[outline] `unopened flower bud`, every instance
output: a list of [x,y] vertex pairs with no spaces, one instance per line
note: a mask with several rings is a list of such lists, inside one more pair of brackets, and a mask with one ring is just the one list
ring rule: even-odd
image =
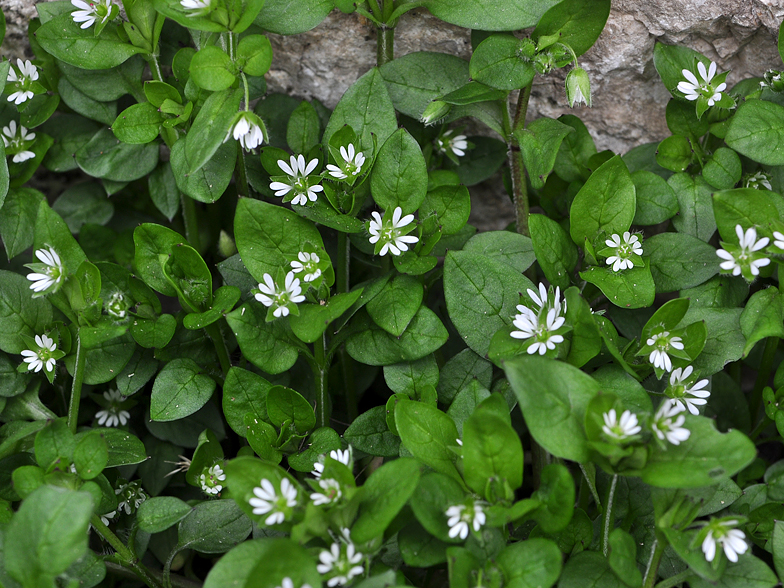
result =
[[524,60],[529,61],[533,58],[536,52],[536,43],[532,40],[527,38],[521,40],[519,47],[517,51],[519,57]]
[[782,73],[783,72],[771,69],[766,72],[763,77],[764,81],[760,83],[761,87],[766,87],[775,92],[780,92],[784,91],[784,80],[782,77]]
[[552,71],[555,65],[553,57],[548,51],[544,51],[537,54],[533,59],[533,65],[539,75],[544,75]]
[[446,116],[451,109],[451,105],[445,102],[439,100],[435,100],[428,105],[421,116],[421,121],[426,125],[432,125]]
[[590,107],[591,105],[590,81],[587,72],[581,68],[574,68],[569,73],[566,78],[565,86],[567,99],[570,107],[581,104],[585,104]]
[[225,231],[221,230],[219,235],[218,244],[218,252],[222,257],[227,258],[237,253],[237,249],[234,241],[230,235]]

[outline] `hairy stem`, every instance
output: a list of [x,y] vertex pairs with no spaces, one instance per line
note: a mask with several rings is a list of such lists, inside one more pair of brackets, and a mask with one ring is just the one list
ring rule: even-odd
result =
[[381,66],[393,60],[394,58],[394,28],[390,28],[384,25],[383,25],[377,29],[377,65]]
[[602,508],[602,503],[599,497],[598,491],[595,485],[588,473],[584,464],[580,463],[579,466],[584,478],[587,485],[593,497],[597,507],[600,511]]
[[231,367],[231,363],[227,347],[218,323],[214,322],[206,327],[205,329],[212,341],[218,356],[224,378],[225,378],[228,372]]
[[248,184],[244,150],[242,145],[238,144],[238,148],[236,172],[237,172],[236,179],[237,192],[239,197],[249,197],[250,193],[250,189]]
[[312,364],[316,388],[316,428],[327,426],[329,423],[328,383],[329,367],[326,351],[326,335],[322,334],[318,341],[314,342],[314,360]]
[[654,543],[654,547],[647,565],[643,583],[643,588],[653,588],[658,576],[658,568],[663,554],[666,547],[665,543],[657,538]]
[[772,372],[776,353],[778,347],[779,341],[778,337],[768,337],[766,340],[762,358],[750,401],[750,409],[751,419],[756,420],[762,401],[763,391],[769,380]]
[[76,359],[69,406],[67,422],[71,431],[75,433],[77,428],[81,394],[85,368],[86,351],[83,347],[81,337],[77,334],[77,342]]
[[[129,579],[136,579],[137,577],[131,566],[127,566],[124,562],[118,563],[106,561],[107,571],[111,574]],[[201,588],[202,584],[188,579],[176,574],[170,575],[172,588]],[[162,584],[162,575],[158,572],[152,570],[148,570],[149,575],[158,582]]]
[[516,231],[525,236],[530,236],[528,224],[529,206],[525,169],[521,151],[515,132],[521,130],[525,127],[525,121],[529,99],[531,94],[532,84],[530,84],[520,91],[508,143],[515,212]]
[[655,585],[655,588],[672,588],[682,583],[687,580],[694,574],[689,568],[680,573],[667,579],[663,580],[659,583]]
[[92,515],[91,520],[91,524],[98,534],[115,550],[118,557],[150,588],[162,588],[161,582],[156,579],[144,565],[140,563],[130,550],[101,520],[100,516],[96,515]]
[[185,231],[185,235],[188,242],[192,247],[198,251],[200,250],[200,241],[198,229],[198,224],[195,203],[191,198],[183,193],[180,194],[183,220]]
[[607,557],[609,553],[609,536],[612,530],[611,528],[613,524],[613,506],[614,496],[618,478],[618,474],[614,475],[610,484],[605,502],[605,506],[602,525],[601,540],[602,551],[605,557]]

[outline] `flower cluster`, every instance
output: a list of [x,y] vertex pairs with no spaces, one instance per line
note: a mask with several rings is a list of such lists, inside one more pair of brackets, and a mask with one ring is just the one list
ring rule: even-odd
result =
[[[674,445],[678,445],[690,437],[691,433],[685,426],[685,416],[681,414],[684,409],[670,398],[662,402],[657,412],[650,420],[650,428],[654,435],[661,441],[666,441]],[[610,441],[625,443],[633,439],[643,431],[637,416],[629,410],[624,410],[619,417],[616,409],[612,409],[602,414],[602,432]]]
[[362,553],[356,550],[355,546],[351,540],[349,530],[345,528],[341,530],[341,537],[333,542],[329,550],[322,550],[319,555],[320,562],[317,566],[317,570],[320,574],[331,576],[327,581],[327,586],[331,588],[348,584],[352,578],[358,576],[364,572],[364,567],[361,563],[364,557]]
[[118,390],[109,390],[102,393],[105,400],[104,408],[98,411],[95,416],[100,426],[113,427],[120,425],[125,426],[130,418],[130,413],[122,408],[122,404],[125,398]]
[[403,216],[401,207],[395,207],[390,220],[389,211],[385,212],[383,217],[376,211],[371,212],[373,219],[369,223],[368,230],[371,236],[369,242],[376,246],[376,254],[383,256],[388,252],[397,256],[408,250],[408,246],[418,242],[420,238],[407,234],[416,227],[411,224],[414,219],[413,213]]
[[264,521],[265,525],[273,525],[280,524],[290,517],[293,509],[297,504],[298,490],[287,478],[283,478],[280,483],[280,494],[278,494],[275,487],[269,479],[262,479],[259,485],[252,490],[255,496],[249,499],[249,504],[253,508],[252,512],[256,515],[268,515]]
[[749,282],[753,281],[760,274],[760,268],[770,264],[770,260],[762,251],[769,243],[769,238],[765,237],[758,239],[756,229],[751,227],[744,231],[739,223],[735,228],[738,239],[738,245],[722,242],[722,249],[717,249],[717,255],[724,260],[720,264],[720,268],[725,272],[730,273],[734,276],[742,275]]
[[286,274],[284,284],[282,288],[278,287],[270,274],[266,273],[263,275],[264,283],[259,283],[258,288],[259,292],[255,294],[255,299],[271,309],[274,318],[284,317],[289,315],[292,308],[297,304],[305,300],[300,284],[300,280],[295,277],[295,271],[291,271]]
[[559,330],[565,325],[565,318],[560,314],[566,311],[566,303],[560,301],[560,290],[557,286],[552,300],[548,300],[548,289],[540,282],[538,294],[529,288],[527,292],[534,304],[540,308],[536,311],[522,304],[517,306],[518,313],[513,320],[513,325],[518,329],[509,333],[513,338],[522,340],[533,339],[527,349],[527,353],[544,355],[548,350],[554,350],[557,343],[562,343],[564,339]]
[[462,540],[466,539],[471,528],[477,533],[486,522],[486,517],[484,510],[483,503],[474,500],[472,504],[462,504],[450,506],[445,512],[445,516],[449,517],[447,521],[449,528],[448,534],[450,538],[458,537]]
[[308,201],[315,202],[318,198],[317,194],[325,189],[316,180],[309,177],[319,164],[318,160],[314,159],[307,163],[301,154],[296,157],[292,155],[288,163],[283,160],[278,160],[278,166],[287,175],[274,178],[270,185],[270,189],[274,191],[274,196],[284,197],[284,203],[290,200],[293,205],[305,205]]
[[38,80],[39,76],[36,66],[32,64],[29,60],[22,61],[21,59],[17,59],[17,69],[10,67],[8,75],[7,82],[14,85],[14,92],[9,95],[8,102],[14,102],[17,106],[34,97],[34,93],[31,89],[32,83]]

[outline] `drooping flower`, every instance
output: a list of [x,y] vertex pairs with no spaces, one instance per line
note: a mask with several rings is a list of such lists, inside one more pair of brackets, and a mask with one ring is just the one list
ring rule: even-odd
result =
[[784,251],[784,233],[782,233],[778,231],[774,231],[773,234],[774,240],[775,238],[774,245],[778,248]]
[[57,360],[52,356],[57,350],[56,342],[45,334],[35,336],[35,342],[38,348],[34,350],[22,350],[23,362],[28,363],[28,371],[40,372],[43,368],[47,372],[53,372]]
[[672,370],[672,363],[667,351],[671,348],[678,350],[683,350],[684,348],[681,337],[672,335],[667,331],[663,331],[647,339],[647,345],[656,347],[650,352],[649,360],[654,367],[669,372]]
[[714,87],[711,82],[717,72],[717,66],[712,60],[707,71],[704,63],[698,62],[697,67],[701,80],[691,71],[687,69],[682,69],[682,74],[687,80],[679,82],[677,89],[682,92],[687,100],[694,101],[703,96],[707,101],[708,106],[712,106],[722,98],[721,92],[726,88],[726,83],[721,83]]
[[693,371],[692,365],[685,368],[678,368],[674,370],[670,376],[669,387],[665,392],[667,396],[677,403],[681,410],[688,410],[692,414],[696,416],[699,412],[697,407],[705,405],[711,393],[704,389],[709,383],[709,379],[704,379],[692,384],[687,383]]
[[85,29],[90,27],[97,21],[101,24],[105,24],[108,20],[116,15],[118,10],[111,0],[97,0],[94,2],[86,2],[82,0],[71,0],[71,4],[79,10],[72,12],[71,15],[75,23],[81,23],[80,28]]
[[113,427],[120,425],[125,426],[130,417],[130,413],[122,409],[121,404],[126,398],[117,390],[109,390],[102,393],[107,405],[97,412],[95,416],[100,426]]
[[615,409],[611,409],[602,415],[604,423],[601,430],[608,436],[618,440],[625,440],[639,433],[642,429],[638,424],[637,416],[629,410],[625,410],[622,414],[619,421]]
[[216,464],[206,469],[199,475],[199,483],[203,492],[209,495],[217,495],[222,491],[223,487],[222,482],[225,482],[226,476],[219,464]]
[[286,478],[282,478],[280,485],[280,495],[278,495],[274,486],[270,480],[264,479],[260,480],[261,487],[257,486],[253,490],[255,497],[249,498],[249,503],[253,509],[253,514],[258,515],[269,514],[263,523],[267,525],[282,524],[291,514],[292,510],[297,504],[297,488]]
[[437,144],[439,149],[443,154],[450,150],[456,157],[463,157],[468,147],[467,137],[462,134],[452,136],[455,131],[453,130],[448,130],[437,138]]
[[289,315],[291,306],[299,303],[305,300],[305,296],[301,294],[300,280],[296,278],[294,272],[290,271],[286,275],[283,289],[278,288],[270,274],[265,273],[263,277],[265,283],[259,283],[258,288],[260,292],[255,295],[256,300],[268,307],[273,307],[273,314],[275,318],[284,317]]
[[341,146],[339,152],[343,160],[343,166],[339,166],[330,164],[326,166],[329,175],[340,180],[349,178],[351,176],[357,176],[362,171],[362,167],[366,159],[362,152],[357,152],[353,144],[349,144],[348,147]]
[[652,422],[651,427],[655,435],[661,440],[665,440],[674,445],[678,445],[690,437],[690,430],[683,426],[685,422],[685,417],[682,413],[683,409],[677,402],[671,399],[666,399],[661,404]]
[[[294,584],[290,577],[285,577],[282,581],[280,586],[276,587],[279,588],[294,588]],[[304,584],[299,588],[311,588],[309,584]]]
[[623,237],[617,234],[613,234],[610,239],[605,241],[608,248],[613,249],[612,255],[606,258],[606,265],[612,265],[613,272],[634,268],[634,262],[631,256],[642,256],[643,250],[638,235],[632,235],[629,231],[623,232]]
[[321,276],[322,272],[318,265],[320,261],[320,257],[315,253],[301,252],[298,253],[298,260],[292,261],[291,264],[293,274],[304,272],[303,281],[307,283],[311,282],[317,279]]
[[713,520],[708,525],[708,531],[702,543],[702,550],[708,562],[712,562],[715,557],[717,544],[721,545],[728,560],[733,563],[738,561],[738,555],[745,553],[748,549],[748,545],[745,540],[745,534],[735,527],[740,521],[733,519],[727,520]]
[[[368,230],[371,235],[369,242],[373,244],[380,243],[381,247],[377,254],[383,256],[389,251],[393,255],[397,256],[408,250],[408,245],[419,242],[418,237],[406,234],[415,227],[411,224],[414,219],[413,213],[402,217],[402,207],[395,207],[391,219],[387,218],[390,211],[386,211],[383,218],[376,210],[372,212],[373,219],[369,223]],[[379,249],[378,244],[375,249]]]
[[450,506],[445,512],[445,516],[449,517],[447,523],[449,530],[448,534],[450,538],[458,537],[462,540],[467,538],[471,527],[477,533],[485,523],[486,519],[482,503],[474,501],[472,505],[461,504]]
[[107,314],[118,320],[126,319],[128,310],[131,305],[126,296],[121,292],[118,291],[113,293],[105,303],[104,303]]
[[762,171],[757,171],[757,172],[746,177],[743,183],[744,188],[761,189],[772,191],[772,186],[769,175]]
[[[329,457],[345,465],[350,469],[352,468],[353,452],[351,445],[345,450],[338,449],[330,451]],[[312,475],[317,478],[320,478],[324,470],[323,455],[319,461],[314,463],[313,468]]]
[[17,59],[17,70],[13,66],[9,70],[7,80],[8,83],[13,83],[15,91],[8,96],[8,102],[14,102],[17,106],[34,97],[34,92],[29,89],[33,82],[38,80],[39,76],[36,66],[32,64],[29,60],[22,61],[21,59]]
[[141,486],[141,482],[137,480],[132,482],[124,482],[114,491],[118,498],[118,503],[117,512],[124,511],[128,516],[136,511],[144,501],[146,501],[149,497]]
[[240,143],[241,147],[247,151],[257,148],[265,140],[265,128],[263,123],[259,117],[252,112],[244,111],[238,114],[233,125],[230,128],[223,142],[225,143],[231,136]]
[[37,295],[51,289],[51,293],[57,290],[61,284],[65,275],[65,268],[57,252],[51,246],[43,249],[39,249],[34,252],[35,257],[39,259],[41,263],[28,264],[29,268],[36,271],[27,275],[27,279],[32,282],[30,287]]
[[565,80],[566,95],[570,108],[584,104],[590,107],[592,103],[591,96],[590,80],[586,71],[582,68],[576,67],[570,71]]
[[514,316],[513,325],[519,330],[509,333],[514,339],[534,339],[527,350],[528,355],[538,353],[543,356],[548,349],[553,350],[556,344],[563,342],[563,336],[554,332],[564,325],[566,319],[559,315],[556,308],[550,308],[547,312],[545,321],[541,322],[542,314],[538,315],[526,306],[518,305],[517,310],[521,313]]
[[311,493],[310,498],[316,506],[330,504],[336,502],[341,498],[342,494],[340,483],[336,480],[332,479],[320,479],[318,483],[323,492],[319,493]]
[[12,120],[8,125],[2,129],[2,138],[6,151],[7,155],[13,154],[13,163],[20,163],[35,157],[35,153],[28,149],[36,138],[36,134],[28,131],[25,127],[20,125],[17,132],[17,123]]
[[758,240],[756,229],[752,226],[744,232],[742,227],[739,223],[735,228],[739,241],[738,245],[730,244],[722,242],[723,249],[717,249],[717,255],[724,260],[720,264],[720,268],[727,272],[731,272],[734,277],[743,274],[744,278],[750,281],[757,277],[760,272],[759,268],[769,265],[770,261],[761,250],[767,246],[770,240],[766,236]]
[[317,183],[312,184],[308,176],[314,171],[318,164],[318,160],[314,159],[306,164],[305,159],[301,154],[296,157],[291,155],[289,164],[282,160],[278,160],[278,165],[288,177],[286,182],[282,176],[270,183],[270,189],[275,190],[275,196],[282,197],[293,191],[295,195],[291,201],[293,205],[304,205],[309,201],[314,202],[318,199],[317,193],[322,192],[324,188]]
[[317,566],[317,570],[320,574],[331,576],[327,582],[328,588],[346,585],[353,578],[364,572],[364,566],[359,564],[363,558],[363,554],[357,551],[350,537],[348,529],[342,529],[342,538],[332,544],[329,550],[322,550],[319,555],[320,562]]

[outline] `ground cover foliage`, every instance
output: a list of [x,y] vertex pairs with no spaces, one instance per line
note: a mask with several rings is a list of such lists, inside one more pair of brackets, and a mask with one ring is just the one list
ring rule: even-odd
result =
[[[692,49],[657,44],[654,64],[671,97],[665,113],[672,136],[622,155],[598,150],[577,114],[525,122],[532,80],[564,68],[569,106],[591,106],[590,80],[578,61],[602,33],[610,0],[423,0],[132,0],[60,1],[39,4],[29,32],[35,59],[0,62],[4,154],[0,162],[0,234],[6,253],[0,275],[0,585],[29,588],[145,584],[151,588],[385,587],[774,587],[784,576],[784,414],[780,340],[784,335],[784,306],[777,276],[784,253],[784,83],[775,63],[757,79],[737,80]],[[335,107],[267,91],[264,77],[274,58],[266,32],[291,35],[316,27],[332,9],[358,13],[378,28],[378,65],[358,78]],[[471,61],[439,53],[414,53],[394,59],[394,28],[405,11],[423,7],[447,22],[471,29]],[[469,223],[472,187],[501,169],[517,214],[506,231],[478,232]],[[64,174],[68,188],[56,195],[36,190],[41,174]],[[492,132],[468,138],[463,131],[469,118]]]

